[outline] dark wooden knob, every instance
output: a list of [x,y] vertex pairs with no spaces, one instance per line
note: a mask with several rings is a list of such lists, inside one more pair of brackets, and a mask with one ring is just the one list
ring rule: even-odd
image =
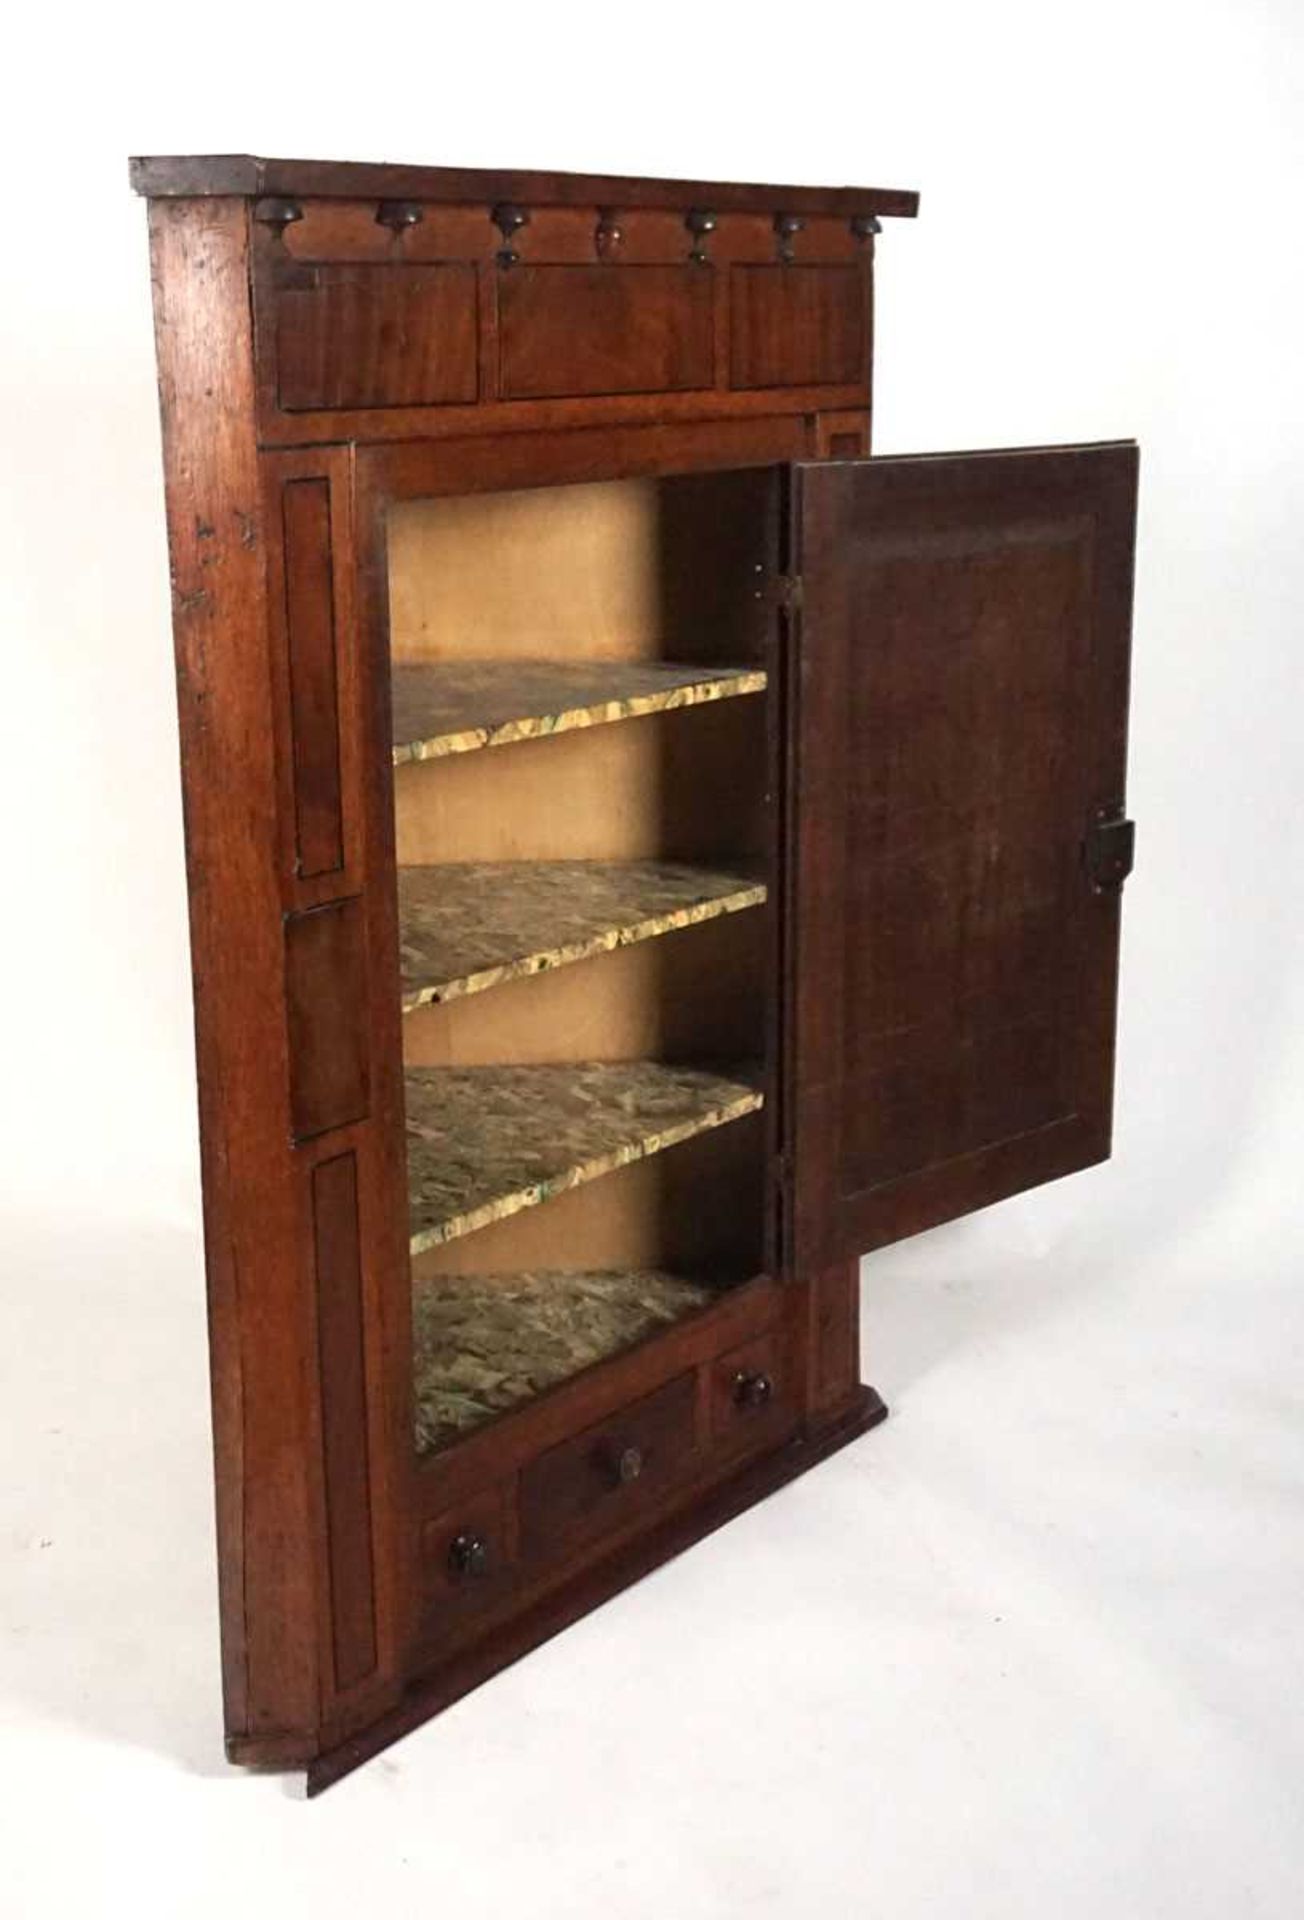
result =
[[489,1546],[483,1535],[467,1530],[456,1535],[449,1546],[448,1563],[450,1572],[456,1579],[475,1579],[484,1576],[489,1571]]
[[598,221],[595,231],[595,250],[599,259],[605,261],[616,258],[623,248],[625,236],[618,212],[610,208],[599,209]]
[[693,245],[689,257],[691,262],[698,265],[710,265],[706,243],[717,226],[717,217],[711,210],[694,208],[687,213],[684,224],[693,238]]
[[424,216],[424,209],[420,203],[408,200],[381,200],[375,218],[377,223],[388,228],[396,235],[420,223]]
[[506,268],[516,264],[520,257],[514,245],[516,235],[529,224],[530,216],[527,209],[513,203],[499,203],[492,208],[490,218],[502,236],[504,244],[498,251],[496,257],[499,265]]
[[792,264],[794,260],[794,244],[796,237],[803,229],[805,225],[804,217],[792,214],[780,213],[774,216],[773,224],[777,244],[778,258],[784,264]]
[[257,222],[274,230],[282,240],[287,227],[303,219],[303,207],[295,200],[281,196],[272,196],[258,200],[254,207],[254,217]]
[[743,1408],[758,1408],[768,1403],[773,1396],[773,1384],[771,1376],[763,1371],[743,1370],[736,1375],[733,1382],[733,1397],[736,1404]]
[[642,1451],[636,1446],[628,1446],[618,1453],[614,1461],[615,1476],[618,1484],[628,1484],[638,1479],[643,1471],[645,1463]]

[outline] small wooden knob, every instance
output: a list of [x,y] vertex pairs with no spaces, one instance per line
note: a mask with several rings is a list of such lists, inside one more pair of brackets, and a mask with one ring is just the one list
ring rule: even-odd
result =
[[495,255],[499,265],[505,268],[515,265],[521,259],[514,245],[516,235],[530,223],[529,210],[511,203],[499,203],[491,209],[490,218],[502,236],[504,244]]
[[287,227],[303,219],[303,209],[298,201],[282,196],[271,196],[258,200],[255,204],[253,212],[255,221],[270,228],[283,240]]
[[804,228],[806,222],[802,216],[780,213],[774,216],[773,226],[776,237],[778,260],[784,264],[792,264],[794,260],[794,244],[796,237]]
[[609,208],[599,209],[598,221],[595,231],[595,251],[600,260],[607,261],[616,258],[623,248],[625,236],[617,210]]
[[485,1537],[477,1532],[467,1530],[456,1535],[449,1546],[448,1555],[449,1572],[457,1579],[476,1579],[484,1576],[489,1570],[489,1547]]
[[707,242],[717,226],[717,217],[711,210],[695,208],[687,213],[684,223],[694,242],[689,255],[690,262],[697,265],[710,265]]
[[380,201],[375,218],[377,223],[388,228],[396,235],[420,223],[424,216],[424,209],[420,203],[408,200],[394,200]]
[[733,1397],[736,1404],[743,1408],[758,1408],[768,1403],[773,1395],[773,1384],[771,1376],[763,1371],[743,1370],[736,1375],[733,1382]]

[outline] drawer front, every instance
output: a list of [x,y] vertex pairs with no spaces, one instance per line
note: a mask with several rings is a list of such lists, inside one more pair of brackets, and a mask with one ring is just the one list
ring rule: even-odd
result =
[[614,395],[709,388],[713,378],[713,302],[711,273],[698,267],[650,266],[592,267],[554,265],[516,267],[501,276],[499,288],[501,394],[504,399]]
[[716,1449],[732,1452],[772,1444],[784,1429],[796,1423],[797,1412],[794,1371],[790,1362],[789,1345],[778,1327],[720,1356],[712,1365],[709,1397],[712,1446]]
[[854,385],[868,381],[870,340],[866,274],[860,266],[826,265],[738,266],[731,270],[730,299],[731,385],[738,389],[782,388],[787,386]]
[[470,262],[423,266],[385,265],[320,266],[303,270],[302,284],[282,284],[273,295],[277,402],[284,411],[367,409],[476,402],[478,393],[477,275]]
[[665,1492],[686,1468],[694,1452],[695,1375],[686,1372],[651,1395],[546,1452],[523,1471],[520,1486],[520,1528],[522,1556],[542,1559],[595,1532],[623,1525]]
[[424,1615],[443,1624],[477,1612],[505,1596],[515,1584],[516,1561],[515,1514],[511,1487],[506,1485],[486,1489],[423,1523],[419,1543],[419,1574]]

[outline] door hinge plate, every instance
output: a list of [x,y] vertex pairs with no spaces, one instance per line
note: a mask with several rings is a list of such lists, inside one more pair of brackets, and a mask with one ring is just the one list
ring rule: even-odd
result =
[[768,576],[756,590],[756,597],[787,612],[797,611],[801,606],[803,595],[803,585],[801,576],[787,573],[776,573]]
[[1121,804],[1098,809],[1088,830],[1084,845],[1084,860],[1089,881],[1094,892],[1104,894],[1119,892],[1133,868],[1135,853],[1135,823],[1125,817]]

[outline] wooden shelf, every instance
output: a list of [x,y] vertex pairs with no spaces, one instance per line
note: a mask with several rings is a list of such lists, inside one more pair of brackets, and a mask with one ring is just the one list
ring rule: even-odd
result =
[[407,1116],[411,1251],[416,1255],[761,1108],[763,1096],[755,1082],[695,1068],[644,1061],[555,1065],[412,1068],[405,1073]]
[[681,663],[605,660],[559,663],[532,661],[454,661],[395,665],[392,675],[393,758],[395,766],[762,691],[767,683],[763,669],[739,666],[697,666]]
[[644,1270],[448,1275],[417,1281],[413,1291],[415,1434],[418,1453],[428,1452],[719,1298],[719,1288],[667,1272]]
[[403,1012],[471,995],[512,979],[541,973],[764,903],[766,884],[747,875],[663,862],[550,861],[457,864],[404,868],[398,874]]

